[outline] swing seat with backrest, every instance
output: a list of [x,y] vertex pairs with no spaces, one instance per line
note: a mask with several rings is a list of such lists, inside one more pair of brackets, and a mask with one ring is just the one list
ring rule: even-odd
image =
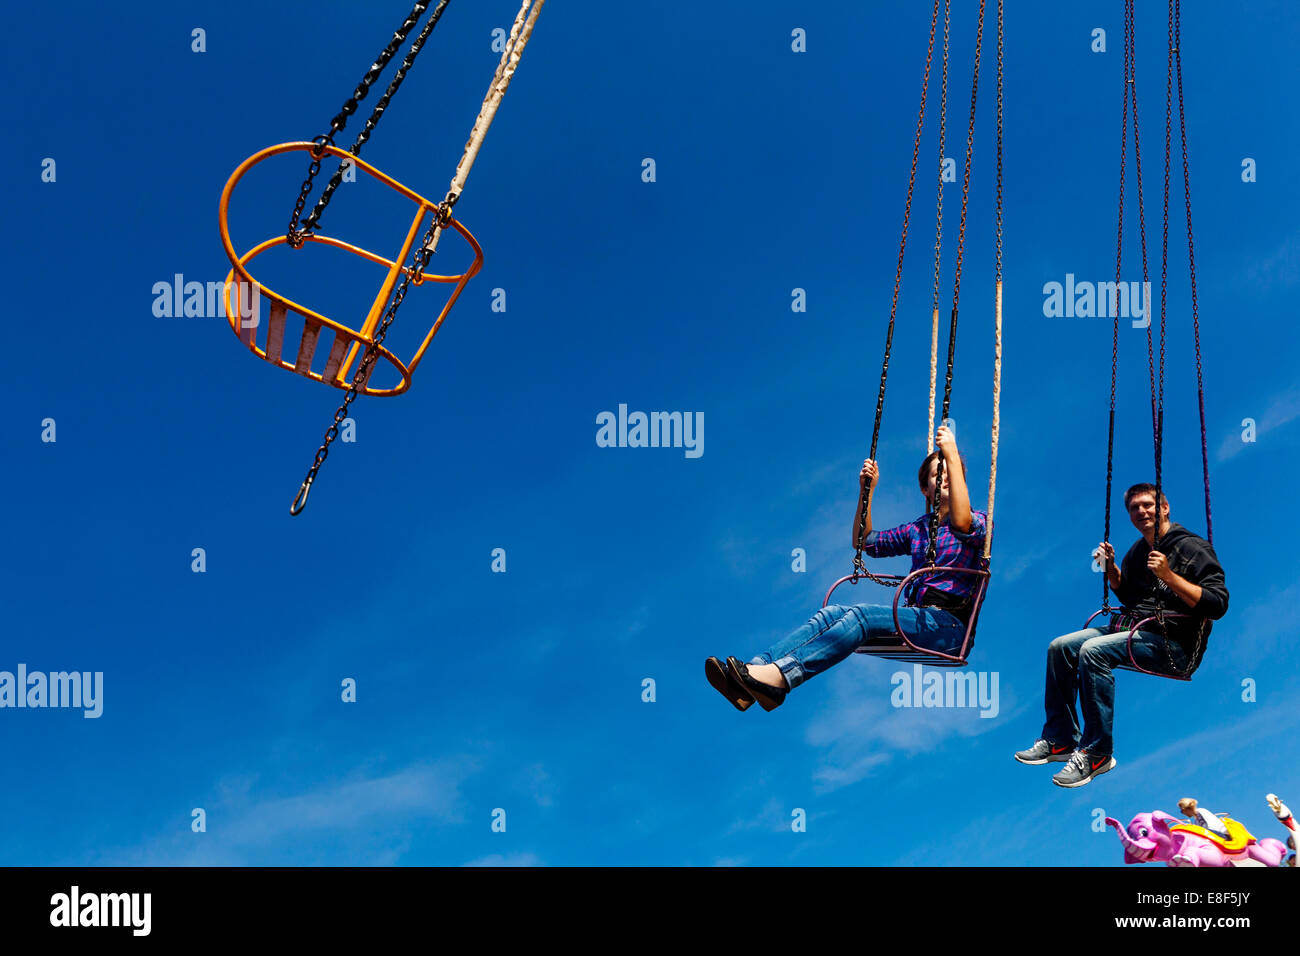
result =
[[[295,515],[304,509],[310,488],[356,395],[393,396],[407,391],[421,359],[468,282],[482,267],[484,252],[474,236],[451,215],[488,130],[511,81],[545,0],[523,0],[445,198],[440,203],[420,195],[359,158],[359,154],[450,1],[438,1],[349,151],[337,148],[332,142],[432,3],[418,0],[331,123],[329,132],[310,142],[285,143],[256,152],[237,167],[226,183],[219,204],[219,226],[223,247],[232,267],[226,280],[225,307],[230,328],[254,354],[280,368],[346,391],[290,510]],[[283,244],[301,250],[308,242],[343,250],[382,267],[386,274],[363,320],[355,327],[280,295],[250,272],[250,263],[267,250]],[[317,232],[320,219],[349,166],[360,170],[415,204],[415,214],[394,260]],[[312,159],[285,235],[267,239],[241,254],[230,236],[229,209],[234,188],[253,167],[282,154],[304,152]],[[409,288],[428,282],[451,285],[451,291],[416,351],[404,360],[384,345],[385,337]],[[444,230],[457,231],[474,255],[471,263],[462,273],[439,276],[425,271]],[[303,218],[306,199],[326,156],[341,161],[311,213]],[[379,359],[386,361],[397,374],[394,385],[373,385],[370,378]],[[241,314],[242,302],[269,302],[268,316]],[[290,314],[303,322],[298,339],[285,342]],[[257,295],[241,296],[241,287],[251,288]]]
[[[1203,646],[1198,643],[1197,653],[1188,663],[1188,669],[1184,672],[1173,671],[1168,673],[1148,670],[1137,663],[1133,650],[1133,642],[1135,637],[1145,626],[1153,623],[1162,624],[1165,620],[1190,618],[1190,615],[1166,612],[1148,616],[1139,620],[1129,629],[1127,637],[1127,651],[1129,664],[1114,665],[1115,669],[1125,670],[1190,682],[1194,672],[1200,664],[1200,655],[1203,651]],[[1122,608],[1103,607],[1088,618],[1084,625],[1085,629],[1091,626],[1093,620],[1100,616],[1122,613]]]
[[[891,637],[858,647],[856,652],[885,659],[945,667],[965,667],[991,575],[990,564],[999,433],[1000,382],[1002,349],[1002,312],[1003,4],[999,0],[997,15],[997,71],[995,244],[993,401],[988,516],[980,567],[935,566],[935,545],[938,528],[938,497],[944,460],[939,459],[926,565],[905,575],[877,574],[866,570],[860,547],[855,555],[853,572],[836,580],[827,591],[821,606],[827,607],[834,592],[844,584],[856,585],[863,578],[895,590],[892,607],[895,632]],[[908,639],[899,619],[900,601],[915,590],[923,590],[923,579],[936,573],[966,575],[975,578],[963,640],[956,654],[924,648]],[[934,2],[907,197],[869,457],[876,458],[908,230],[938,19],[939,2]],[[961,276],[971,168],[985,4],[981,3],[979,9],[963,184],[941,421],[948,421],[951,400]],[[948,76],[949,7],[945,4],[937,181],[936,228],[933,289],[928,438],[933,451],[938,341],[943,180]],[[869,489],[864,487],[860,504],[863,523],[859,525],[856,541],[863,541]]]
[[[347,391],[351,385],[354,361],[369,349],[394,367],[399,381],[390,387],[371,387],[370,378],[376,363],[369,364],[357,383],[360,395],[391,396],[406,392],[418,364],[469,280],[480,271],[483,261],[482,247],[464,226],[449,216],[440,225],[452,228],[464,238],[474,253],[473,264],[460,275],[415,274],[404,265],[422,228],[442,214],[441,204],[421,196],[354,155],[328,144],[298,142],[269,147],[248,158],[232,173],[221,196],[219,217],[222,243],[233,266],[226,279],[225,306],[230,328],[252,352],[276,366]],[[416,204],[416,213],[394,261],[336,238],[317,234],[304,235],[302,240],[341,249],[384,267],[386,275],[360,329],[354,329],[277,293],[251,274],[248,263],[271,247],[293,244],[289,235],[279,235],[263,241],[242,255],[237,253],[229,232],[228,209],[236,185],[253,167],[273,157],[297,151],[343,159]],[[399,279],[410,275],[412,286],[430,282],[455,284],[418,350],[404,361],[376,340],[376,331]],[[250,321],[240,313],[237,289],[240,282],[253,286],[261,303],[269,302],[269,315],[263,324],[257,314]],[[286,318],[291,311],[303,320],[301,338],[285,352]],[[322,360],[320,342],[324,331],[329,347]]]
[[[895,575],[871,574],[870,579],[895,588],[892,610],[896,630],[891,640],[877,642],[858,648],[857,652],[885,659],[941,666],[958,667],[966,665],[979,614],[991,575],[985,562],[983,569],[927,566],[905,576]],[[899,620],[899,600],[924,576],[935,572],[975,575],[979,579],[970,605],[968,622],[962,643],[956,655],[920,647],[908,639]],[[827,607],[835,590],[844,584],[855,584],[867,575],[854,573],[840,578],[827,591],[822,606]]]

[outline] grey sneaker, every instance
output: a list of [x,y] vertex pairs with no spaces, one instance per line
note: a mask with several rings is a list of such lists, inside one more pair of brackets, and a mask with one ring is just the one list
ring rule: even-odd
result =
[[1031,748],[1018,752],[1014,755],[1016,760],[1024,764],[1033,765],[1039,765],[1051,762],[1064,762],[1069,760],[1073,748],[1068,746],[1058,746],[1040,738]]
[[1087,784],[1096,776],[1109,771],[1118,764],[1112,755],[1093,755],[1081,750],[1076,750],[1070,757],[1066,767],[1053,777],[1053,782],[1059,786],[1070,788],[1080,787]]

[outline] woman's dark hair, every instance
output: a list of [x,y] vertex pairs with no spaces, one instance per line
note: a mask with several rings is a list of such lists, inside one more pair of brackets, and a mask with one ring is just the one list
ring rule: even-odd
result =
[[[941,459],[942,453],[937,449],[927,455],[921,464],[918,470],[918,482],[920,489],[923,494],[927,494],[927,488],[932,462]],[[960,458],[964,478],[966,474],[966,463],[963,455]]]

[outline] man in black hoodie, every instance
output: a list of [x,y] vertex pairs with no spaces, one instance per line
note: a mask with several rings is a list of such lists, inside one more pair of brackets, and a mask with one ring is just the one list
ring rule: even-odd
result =
[[[1222,569],[1210,543],[1169,520],[1169,503],[1153,485],[1145,483],[1132,486],[1124,495],[1131,522],[1143,535],[1129,550],[1117,570],[1111,543],[1103,542],[1094,554],[1104,561],[1108,582],[1124,609],[1104,627],[1090,627],[1055,639],[1048,648],[1045,702],[1046,720],[1041,737],[1032,748],[1014,754],[1022,764],[1068,763],[1052,780],[1062,787],[1079,787],[1117,765],[1112,753],[1114,682],[1112,667],[1129,664],[1128,634],[1134,625],[1162,610],[1187,616],[1148,624],[1132,638],[1133,659],[1146,671],[1187,675],[1199,665],[1213,621],[1222,617],[1228,608],[1228,594]],[[1085,720],[1080,734],[1076,695]]]

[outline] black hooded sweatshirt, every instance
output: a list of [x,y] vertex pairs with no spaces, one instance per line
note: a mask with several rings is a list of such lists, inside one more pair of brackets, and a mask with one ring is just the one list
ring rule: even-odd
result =
[[[1178,642],[1191,658],[1196,645],[1198,629],[1203,625],[1206,645],[1212,625],[1209,621],[1220,619],[1227,611],[1229,597],[1222,568],[1211,545],[1179,524],[1170,522],[1157,544],[1173,572],[1202,588],[1202,595],[1195,607],[1189,607],[1179,596],[1148,569],[1147,561],[1151,548],[1144,538],[1139,538],[1122,560],[1120,587],[1113,589],[1126,610],[1148,616],[1158,608],[1191,616],[1167,621],[1164,632],[1169,639]],[[1158,625],[1153,621],[1147,628],[1158,631]]]

